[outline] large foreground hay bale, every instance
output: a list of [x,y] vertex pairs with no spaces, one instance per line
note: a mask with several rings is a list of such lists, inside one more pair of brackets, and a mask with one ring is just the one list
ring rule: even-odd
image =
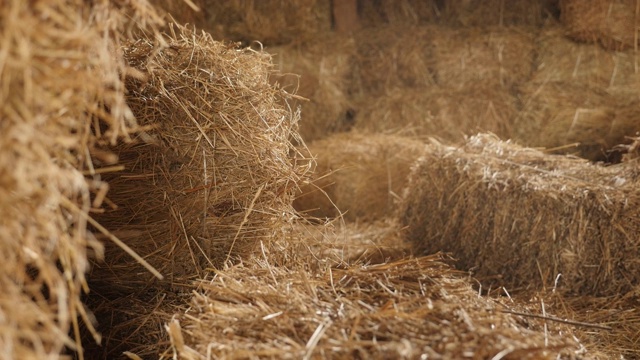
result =
[[74,352],[79,359],[83,358],[79,329],[82,322],[88,327],[87,334],[97,336],[81,298],[83,292],[88,291],[85,273],[89,268],[88,254],[101,255],[103,246],[87,231],[89,212],[101,204],[99,195],[107,188],[96,175],[111,157],[95,148],[98,141],[109,142],[125,135],[135,123],[124,103],[124,85],[121,76],[126,70],[118,49],[124,28],[133,20],[142,26],[158,20],[145,1],[115,2],[103,0],[89,3],[82,1],[0,1],[0,142],[0,280],[0,357],[7,359],[57,359],[63,350]]
[[303,0],[293,1],[271,0],[204,0],[205,14],[208,22],[206,29],[218,40],[230,40],[248,42],[259,41],[266,45],[276,45],[294,42],[298,43],[309,40],[318,34],[329,31],[332,25],[331,0]]
[[431,53],[429,49],[429,40],[437,30],[435,26],[409,26],[399,25],[397,26],[383,26],[373,29],[364,29],[356,34],[357,56],[352,80],[352,93],[357,96],[384,95],[388,89],[399,87],[417,87],[421,88],[433,86],[435,82],[430,65]]
[[[112,188],[107,199],[114,205],[99,216],[100,222],[142,256],[167,277],[167,285],[176,286],[185,278],[198,275],[204,268],[221,266],[225,261],[249,252],[261,242],[267,242],[292,216],[291,197],[297,186],[299,169],[290,162],[291,137],[296,137],[296,114],[284,106],[283,92],[270,84],[271,58],[267,53],[225,45],[215,41],[207,34],[195,34],[185,28],[176,28],[165,39],[166,47],[146,39],[129,44],[125,50],[126,59],[141,75],[128,83],[129,94],[127,100],[140,125],[147,129],[133,141],[115,148],[124,170],[104,176]],[[118,248],[107,248],[107,262],[104,270],[96,269],[93,279],[114,291],[120,287],[127,291],[135,291],[138,284],[150,284],[151,275],[126,258]]]
[[313,180],[310,184],[302,187],[302,193],[296,198],[294,205],[297,210],[307,215],[320,218],[337,216],[344,211],[344,217],[349,220],[370,220],[379,219],[393,213],[399,192],[404,188],[410,167],[423,148],[422,142],[399,136],[361,133],[347,133],[334,135],[313,143],[309,147],[309,151],[317,163]]
[[528,320],[502,312],[496,304],[478,295],[464,278],[441,262],[439,255],[372,265],[350,264],[338,266],[320,263],[316,270],[310,271],[308,263],[317,263],[311,258],[289,268],[256,261],[218,272],[214,277],[200,281],[198,286],[205,291],[194,295],[191,303],[166,326],[173,346],[165,352],[164,360],[174,356],[193,359],[226,358],[375,359],[411,359],[422,358],[445,359],[573,359],[581,352],[578,343],[568,335],[566,326],[557,327],[552,324],[544,332],[539,321]]
[[486,131],[495,133],[502,138],[511,138],[517,111],[517,99],[507,90],[501,87],[478,84],[460,89],[445,89],[438,87],[426,89],[400,88],[392,90],[383,96],[365,98],[357,103],[357,112],[354,129],[376,132],[392,132],[408,134],[415,137],[432,136],[450,141],[461,141],[464,136]]
[[543,23],[547,19],[554,16],[557,12],[557,0],[540,0],[536,1],[528,0],[447,0],[442,2],[441,15],[443,22],[456,26],[537,26]]
[[529,80],[533,69],[534,51],[534,37],[530,29],[523,27],[461,28],[448,28],[442,27],[432,32],[430,36],[433,58],[432,66],[438,85],[454,88],[462,88],[479,83],[486,85],[499,85],[508,88],[516,84]]
[[560,18],[570,36],[579,41],[590,42],[597,42],[607,49],[615,49],[636,48],[638,41],[637,31],[638,27],[638,0],[560,0],[561,16]]
[[277,73],[272,76],[273,81],[279,83],[281,88],[306,99],[299,99],[289,102],[293,108],[301,107],[300,134],[305,141],[310,141],[322,138],[333,132],[346,131],[352,124],[352,105],[349,99],[348,80],[352,77],[353,65],[355,54],[355,42],[352,37],[325,36],[303,45],[292,45],[266,48],[273,56],[276,67]]
[[463,147],[456,148],[434,143],[430,145],[413,170],[409,184],[404,194],[400,220],[407,230],[407,238],[423,253],[442,251],[451,252],[462,269],[471,270],[484,283],[498,283],[510,289],[528,287],[553,287],[559,275],[558,289],[574,294],[605,295],[619,294],[633,289],[640,279],[640,271],[638,266],[640,218],[639,212],[640,196],[634,175],[613,167],[600,167],[580,160],[546,154],[498,140],[492,136],[480,135],[471,138]]

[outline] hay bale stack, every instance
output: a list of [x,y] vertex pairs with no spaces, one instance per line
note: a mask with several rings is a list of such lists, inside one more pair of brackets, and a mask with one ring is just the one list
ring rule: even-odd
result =
[[587,86],[606,88],[614,90],[627,88],[636,89],[640,81],[640,76],[637,69],[638,58],[634,52],[616,52],[608,51],[597,45],[576,43],[564,36],[565,32],[562,28],[555,26],[549,26],[542,31],[538,39],[538,51],[536,69],[534,73],[533,80],[540,83],[545,82],[578,82]]
[[414,167],[399,214],[401,224],[406,227],[406,236],[421,253],[451,252],[461,269],[470,270],[485,284],[506,286],[510,290],[529,287],[538,289],[558,287],[559,291],[582,295],[610,295],[623,293],[634,288],[640,278],[637,260],[639,255],[640,197],[634,174],[615,167],[600,167],[581,160],[555,156],[501,141],[492,136],[482,134],[471,138],[463,147],[455,148],[433,142]]
[[113,157],[97,149],[97,142],[120,138],[135,124],[124,103],[124,86],[120,75],[126,70],[117,49],[124,29],[132,21],[149,25],[159,20],[145,1],[129,2],[125,5],[108,1],[30,1],[5,1],[0,3],[0,159],[0,289],[0,357],[7,359],[58,359],[64,350],[82,360],[83,353],[80,341],[80,324],[86,322],[88,336],[97,335],[80,295],[88,291],[85,273],[89,267],[88,256],[102,254],[102,246],[87,230],[89,213],[100,204],[100,195],[106,188],[97,174]]
[[[297,115],[284,107],[283,93],[268,82],[272,64],[269,54],[225,45],[215,41],[207,34],[198,34],[177,26],[165,40],[166,47],[144,40],[129,44],[125,50],[126,59],[140,74],[139,78],[129,80],[127,102],[145,130],[131,143],[123,144],[115,149],[125,170],[105,176],[111,187],[108,199],[114,205],[98,217],[101,223],[141,255],[166,277],[166,286],[178,286],[181,281],[200,274],[205,267],[220,267],[225,261],[249,252],[258,244],[268,241],[292,216],[292,194],[297,188],[300,170],[290,162],[289,152],[293,147],[288,139],[297,136],[295,131]],[[151,276],[127,258],[116,248],[107,248],[107,263],[94,271],[94,280],[111,291],[135,292],[142,286],[151,286]]]
[[638,41],[637,33],[638,23],[638,4],[636,0],[593,0],[589,1],[575,0],[560,0],[561,20],[569,35],[578,41],[600,43],[604,48],[613,50],[626,49],[636,49]]
[[431,26],[398,26],[383,26],[373,29],[364,29],[355,35],[357,47],[357,56],[352,81],[352,93],[356,96],[379,96],[385,94],[388,89],[399,87],[415,87],[422,88],[434,86],[435,82],[430,65],[431,53],[429,48],[428,41],[437,31],[437,27]]
[[477,84],[461,89],[445,89],[437,87],[422,90],[410,88],[391,90],[386,95],[363,99],[358,104],[359,111],[356,116],[355,129],[376,132],[397,132],[419,137],[432,136],[451,141],[461,141],[465,135],[470,135],[482,131],[492,132],[503,138],[510,138],[513,132],[514,121],[518,111],[517,107],[518,99],[505,89],[501,87]]
[[433,55],[431,64],[438,84],[450,88],[462,88],[479,83],[486,85],[497,85],[509,88],[516,84],[529,80],[533,70],[534,50],[535,46],[533,33],[526,28],[506,27],[480,28],[448,28],[442,27],[430,34],[431,51]]
[[439,8],[436,0],[380,0],[378,1],[359,1],[359,7],[360,21],[363,26],[368,27],[377,27],[383,25],[405,26],[408,25],[422,25],[436,22],[439,17]]
[[523,0],[447,0],[442,2],[441,15],[442,21],[454,26],[539,26],[547,19],[556,15],[558,11],[557,6],[557,0],[543,0],[539,1]]
[[254,358],[410,359],[423,358],[446,359],[570,359],[580,355],[579,345],[570,335],[570,329],[551,323],[543,332],[541,321],[525,319],[504,313],[496,304],[478,295],[464,278],[443,263],[439,255],[366,266],[357,264],[332,267],[325,265],[311,272],[304,262],[290,268],[273,266],[263,262],[246,264],[218,272],[214,278],[203,280],[198,284],[205,292],[194,295],[190,305],[172,319],[166,328],[173,345],[165,351],[167,360],[172,353],[184,358],[227,358],[231,357]]
[[276,67],[277,73],[272,76],[273,81],[279,83],[280,87],[288,92],[305,98],[306,100],[299,99],[290,102],[293,108],[301,107],[301,113],[300,134],[305,141],[311,141],[325,137],[330,133],[348,130],[352,124],[353,111],[348,92],[348,80],[352,77],[353,65],[356,50],[353,38],[328,35],[317,39],[302,46],[292,45],[266,48],[273,56]]
[[329,31],[332,25],[331,0],[306,0],[292,1],[270,0],[204,0],[205,15],[208,22],[206,28],[217,40],[228,40],[241,41],[247,44],[257,40],[265,45],[278,45],[293,42],[299,43],[310,40],[318,34]]
[[309,151],[317,163],[312,183],[302,187],[302,192],[294,202],[294,208],[307,215],[320,218],[338,216],[342,211],[346,220],[373,220],[385,217],[392,213],[395,208],[395,200],[405,185],[410,166],[422,150],[422,142],[399,136],[361,133],[346,133],[334,135],[313,143],[309,147]]

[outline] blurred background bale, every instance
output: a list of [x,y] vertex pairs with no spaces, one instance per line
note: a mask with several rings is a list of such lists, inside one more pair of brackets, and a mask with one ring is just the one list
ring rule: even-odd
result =
[[264,45],[279,45],[293,42],[300,43],[313,40],[314,36],[331,30],[332,23],[331,0],[303,0],[293,1],[271,0],[204,0],[203,6],[207,22],[206,28],[216,40],[229,40],[240,41],[247,44],[257,40]]
[[166,17],[170,17],[174,21],[179,24],[195,26],[199,29],[203,29],[206,25],[206,17],[205,13],[206,9],[205,4],[206,0],[181,0],[177,1],[173,0],[151,0],[150,2],[154,5],[158,12]]
[[499,140],[492,136],[480,134],[472,138],[461,148],[450,147],[435,142],[429,146],[414,168],[407,186],[399,214],[400,222],[406,229],[407,239],[413,242],[418,252],[431,253],[438,251],[451,252],[459,268],[471,271],[484,286],[504,286],[511,291],[551,288],[570,294],[607,296],[625,293],[633,289],[638,280],[638,232],[640,228],[639,203],[636,175],[631,171],[613,167],[602,167],[580,160],[546,154]]
[[373,1],[361,0],[358,3],[360,20],[363,26],[371,28],[389,25],[398,26],[409,26],[431,24],[438,20],[440,11],[438,1],[434,0],[377,0]]
[[575,0],[560,0],[561,20],[569,35],[577,41],[598,43],[607,49],[636,49],[638,42],[637,32],[638,26],[638,5],[637,0],[591,0],[587,1]]
[[278,86],[291,94],[297,94],[296,98],[292,99],[289,103],[294,110],[301,109],[301,117],[305,119],[300,125],[299,131],[304,141],[311,141],[325,137],[334,132],[347,131],[353,124],[353,108],[348,88],[353,69],[356,47],[354,40],[349,37],[342,37],[331,35],[303,45],[287,45],[275,47],[267,47],[266,51],[272,54],[275,65],[274,71],[271,76],[271,81],[280,85]]
[[557,0],[540,0],[536,1],[526,0],[446,0],[441,2],[441,6],[440,10],[442,22],[454,26],[472,27],[477,26],[540,26],[544,21],[557,15],[558,11],[558,7]]
[[518,111],[518,99],[504,88],[490,85],[477,84],[466,88],[453,90],[434,87],[426,89],[398,88],[382,96],[365,98],[357,103],[357,112],[354,129],[379,133],[396,133],[423,138],[431,136],[452,142],[462,141],[465,135],[470,135],[479,132],[492,132],[506,140],[512,136],[515,118]]
[[310,157],[314,158],[317,163],[311,183],[301,187],[301,192],[294,201],[294,207],[304,215],[317,218],[333,218],[343,213],[346,220],[374,220],[383,218],[393,212],[400,191],[404,188],[411,165],[421,152],[424,145],[421,141],[399,136],[368,133],[346,133],[334,135],[309,144]]

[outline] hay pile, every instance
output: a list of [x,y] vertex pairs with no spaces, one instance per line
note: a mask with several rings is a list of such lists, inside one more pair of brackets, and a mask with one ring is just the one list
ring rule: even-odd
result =
[[432,55],[432,64],[428,64],[433,68],[436,81],[439,85],[449,88],[463,88],[480,83],[487,86],[492,85],[510,88],[514,85],[529,80],[533,70],[534,50],[534,38],[527,28],[506,27],[484,28],[448,28],[442,27],[433,29],[430,34],[430,43]]
[[640,229],[639,196],[636,185],[637,174],[618,167],[600,167],[581,160],[549,155],[501,141],[490,135],[478,135],[469,139],[463,147],[455,148],[433,143],[415,166],[405,192],[399,219],[406,230],[407,237],[420,252],[431,253],[437,251],[451,252],[461,268],[470,270],[485,284],[501,284],[511,289],[553,287],[559,275],[558,289],[568,293],[590,295],[608,295],[624,293],[633,289],[640,278],[638,263],[638,233]]
[[318,37],[312,42],[299,46],[293,45],[274,47],[269,47],[265,50],[272,54],[277,72],[272,75],[272,81],[278,83],[281,88],[292,94],[303,97],[290,102],[293,108],[301,107],[301,116],[303,120],[300,125],[300,133],[305,141],[312,141],[324,137],[333,132],[338,132],[348,130],[352,124],[352,106],[348,92],[348,81],[352,73],[352,65],[355,55],[355,42],[351,37],[330,36]]
[[463,140],[463,135],[470,135],[482,131],[492,132],[503,138],[511,138],[514,127],[514,119],[516,119],[518,99],[503,88],[479,84],[454,90],[437,87],[425,89],[403,88],[391,90],[384,96],[363,99],[359,104],[354,129],[372,132],[394,132],[408,134],[415,137],[431,136],[454,142]]
[[411,165],[421,152],[424,146],[422,142],[400,136],[353,132],[333,135],[309,145],[309,152],[317,163],[311,183],[301,187],[301,192],[293,203],[296,210],[308,216],[320,218],[339,216],[343,212],[346,220],[372,220],[381,219],[394,211],[395,202],[406,183],[406,179]]
[[0,273],[0,352],[5,359],[57,359],[63,350],[76,352],[77,357],[83,359],[79,326],[84,322],[88,327],[87,334],[97,337],[89,314],[79,298],[88,290],[85,274],[89,267],[87,255],[101,256],[102,246],[87,230],[88,216],[100,203],[106,187],[98,175],[113,157],[99,150],[97,142],[110,142],[126,135],[135,123],[125,104],[122,76],[126,71],[118,46],[126,31],[134,29],[133,22],[141,26],[157,24],[159,20],[145,1],[117,2],[103,0],[87,3],[83,1],[3,1],[0,5],[0,165],[0,251],[2,258]]
[[204,0],[204,7],[207,23],[206,28],[216,40],[226,40],[231,39],[249,44],[254,41],[259,41],[266,45],[276,45],[296,42],[311,41],[315,35],[328,32],[332,26],[331,0],[304,0],[292,1],[270,0]]
[[560,0],[561,20],[569,35],[578,41],[599,43],[605,48],[614,50],[621,49],[637,49],[638,39],[637,31],[638,27],[639,3],[635,0],[594,0],[590,1],[572,0]]

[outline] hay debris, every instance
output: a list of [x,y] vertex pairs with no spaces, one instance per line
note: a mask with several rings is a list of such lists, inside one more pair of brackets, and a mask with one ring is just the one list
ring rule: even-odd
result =
[[303,139],[308,142],[325,137],[330,133],[348,130],[352,125],[352,106],[348,92],[348,81],[352,76],[352,71],[355,54],[355,42],[353,38],[330,35],[322,37],[318,37],[313,41],[301,46],[294,45],[275,47],[269,47],[265,50],[272,54],[277,72],[272,75],[272,81],[277,82],[282,89],[302,97],[307,100],[294,100],[289,103],[295,108],[301,107],[300,133]]
[[422,151],[423,143],[406,137],[390,135],[359,133],[354,132],[334,135],[309,144],[310,155],[316,162],[315,172],[309,185],[301,186],[301,192],[294,201],[294,207],[305,215],[318,218],[333,218],[343,214],[346,220],[374,220],[383,218],[394,212],[395,202],[405,185],[410,166]]
[[630,168],[596,166],[577,159],[548,155],[536,150],[525,148],[482,134],[470,138],[464,146],[456,148],[433,142],[413,169],[399,214],[401,224],[406,227],[406,238],[414,243],[417,250],[427,254],[439,251],[451,252],[460,268],[472,271],[484,284],[501,284],[511,290],[525,288],[554,288],[556,276],[563,274],[557,288],[566,293],[586,295],[607,295],[620,294],[634,289],[640,277],[638,262],[640,215],[637,210],[640,199],[637,189],[637,174]]
[[380,96],[385,94],[388,89],[399,87],[412,87],[423,88],[432,86],[436,83],[430,65],[431,54],[428,41],[438,29],[433,26],[382,26],[372,29],[365,29],[355,34],[355,38],[357,46],[357,57],[353,73],[351,93],[355,96]]
[[544,23],[544,21],[557,15],[557,0],[544,0],[540,1],[520,0],[445,0],[440,11],[441,13],[442,22],[454,26],[538,26]]
[[280,45],[293,42],[300,43],[311,40],[318,34],[328,32],[332,26],[331,0],[304,0],[292,1],[270,0],[204,0],[205,13],[208,22],[206,29],[216,40],[226,40],[241,41],[248,44],[254,41],[258,41],[265,45]]
[[432,67],[438,84],[444,87],[453,88],[462,88],[479,83],[486,85],[497,85],[509,88],[530,79],[533,70],[534,50],[535,46],[533,32],[525,27],[457,28],[440,27],[432,32],[429,37],[432,54]]
[[430,136],[454,142],[463,140],[463,136],[483,132],[492,132],[505,139],[510,138],[514,131],[515,119],[518,112],[518,99],[504,88],[490,85],[477,84],[460,89],[445,89],[438,87],[423,89],[406,88],[390,90],[384,96],[363,98],[358,102],[354,128],[361,131],[386,133],[390,132],[423,138]]
[[2,258],[0,269],[0,352],[5,359],[58,359],[65,350],[83,359],[83,350],[80,341],[80,325],[85,322],[87,335],[100,338],[93,328],[91,316],[82,303],[81,293],[88,291],[85,273],[89,269],[88,255],[101,256],[102,246],[87,230],[88,215],[100,204],[99,195],[108,189],[96,174],[114,158],[98,149],[99,142],[110,142],[128,135],[135,123],[124,101],[124,86],[122,76],[127,70],[118,49],[121,40],[131,34],[126,32],[157,25],[160,21],[146,1],[121,2],[102,0],[88,3],[83,1],[4,1],[0,3],[0,158],[0,251]]
[[637,0],[594,0],[590,1],[570,0],[560,0],[561,15],[560,19],[567,30],[568,35],[578,41],[598,43],[607,49],[615,50],[626,49],[637,49],[638,5]]

